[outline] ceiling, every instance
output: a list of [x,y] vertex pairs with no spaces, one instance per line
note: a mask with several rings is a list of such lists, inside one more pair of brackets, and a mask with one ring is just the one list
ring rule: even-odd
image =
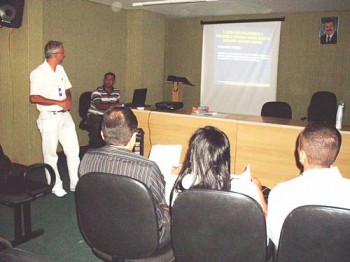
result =
[[350,11],[350,0],[218,0],[211,2],[189,3],[181,3],[162,5],[158,5],[139,7],[133,7],[132,2],[145,2],[150,0],[121,0],[117,1],[113,0],[87,0],[90,1],[111,6],[112,10],[116,12],[121,9],[119,8],[133,10],[142,9],[151,11],[162,14],[169,18],[180,18],[193,17],[214,16],[233,15],[256,14],[283,13],[298,13],[311,12],[334,11]]

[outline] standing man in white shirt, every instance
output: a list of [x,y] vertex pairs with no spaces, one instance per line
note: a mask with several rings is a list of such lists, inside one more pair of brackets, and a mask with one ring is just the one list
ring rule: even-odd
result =
[[299,161],[303,167],[303,173],[299,176],[291,180],[280,183],[274,188],[270,192],[268,200],[268,210],[267,221],[269,230],[268,235],[275,245],[276,249],[278,247],[281,230],[285,219],[291,211],[298,207],[306,205],[321,205],[332,206],[350,209],[350,180],[343,177],[337,167],[332,166],[339,152],[341,144],[341,135],[335,127],[320,123],[314,123],[307,126],[300,134],[298,140],[298,149]]
[[54,41],[49,41],[45,46],[45,61],[30,73],[30,99],[31,103],[35,103],[40,114],[37,120],[37,124],[41,134],[42,140],[42,147],[44,162],[52,166],[56,174],[56,183],[52,191],[56,196],[61,197],[67,194],[63,187],[59,172],[57,166],[58,157],[56,151],[59,142],[62,146],[67,159],[67,163],[70,180],[70,190],[74,192],[78,179],[78,170],[80,162],[79,153],[79,145],[74,123],[69,112],[72,98],[70,89],[72,86],[64,69],[61,64],[65,56],[65,50],[62,42]]

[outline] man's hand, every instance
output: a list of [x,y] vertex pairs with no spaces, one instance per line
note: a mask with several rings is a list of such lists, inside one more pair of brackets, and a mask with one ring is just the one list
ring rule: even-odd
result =
[[165,204],[161,204],[160,206],[162,210],[169,212],[169,206]]
[[171,173],[171,174],[178,175],[179,175],[182,168],[182,164],[180,164],[176,166],[172,166]]
[[61,101],[62,102],[58,105],[60,106],[64,109],[62,110],[69,111],[71,107],[71,100],[67,98],[65,100]]

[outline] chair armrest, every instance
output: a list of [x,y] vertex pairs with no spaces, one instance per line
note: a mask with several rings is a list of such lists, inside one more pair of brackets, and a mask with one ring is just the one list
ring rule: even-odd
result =
[[17,163],[12,163],[10,172],[10,176],[23,176],[23,174],[26,170],[28,167],[29,166]]
[[34,171],[40,170],[41,169],[45,170],[45,169],[49,172],[50,178],[50,187],[51,189],[54,187],[56,180],[55,172],[51,166],[47,164],[43,163],[36,163],[38,164],[33,164],[27,167],[24,173],[23,172],[23,177],[25,180],[27,176]]
[[[18,185],[22,184],[26,193],[32,197],[37,196],[38,189],[42,192],[46,192],[51,191],[55,184],[56,180],[55,172],[51,166],[47,164],[43,163],[39,163],[33,164],[28,166],[17,163],[13,163],[11,168],[10,177],[15,180]],[[41,182],[37,179],[34,179],[34,175],[39,178],[44,175],[45,182],[46,186]],[[46,178],[46,174],[45,169],[50,177],[50,183],[51,184],[47,185]],[[33,185],[36,190],[33,194]],[[41,170],[44,172],[37,172]],[[32,177],[33,179],[29,179]],[[39,185],[42,184],[43,186]]]
[[87,119],[82,119],[79,125],[79,128],[83,130],[88,130],[88,126]]
[[0,251],[4,250],[8,248],[12,248],[13,247],[11,243],[5,238],[1,236],[0,237]]

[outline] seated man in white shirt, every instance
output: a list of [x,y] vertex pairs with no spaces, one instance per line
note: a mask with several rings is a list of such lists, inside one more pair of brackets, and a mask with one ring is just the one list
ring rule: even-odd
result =
[[337,167],[331,166],[335,161],[340,149],[341,143],[341,135],[335,127],[319,123],[315,123],[307,126],[300,134],[298,140],[298,150],[299,160],[303,167],[303,173],[299,176],[289,181],[280,183],[270,191],[269,198],[267,221],[268,225],[268,234],[277,249],[279,241],[280,233],[285,219],[292,210],[298,207],[306,205],[325,205],[346,208],[350,209],[350,180],[342,177]]

